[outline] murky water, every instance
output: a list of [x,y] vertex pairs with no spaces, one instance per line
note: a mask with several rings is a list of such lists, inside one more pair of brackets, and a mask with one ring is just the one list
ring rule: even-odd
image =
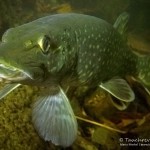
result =
[[[150,121],[150,97],[148,92],[140,85],[131,81],[131,85],[132,85],[136,95],[136,101],[129,106],[127,110],[123,111],[119,111],[111,105],[110,101],[111,97],[105,91],[98,91],[94,89],[84,94],[83,89],[70,89],[68,94],[71,100],[73,108],[76,114],[82,118],[86,119],[88,120],[78,120],[79,126],[79,130],[78,137],[74,144],[69,149],[78,150],[78,149],[87,150],[109,149],[116,150],[129,150],[134,144],[134,147],[140,146],[140,144],[148,144],[138,149],[148,150],[150,146],[150,142],[146,141],[140,141],[143,139],[150,139],[149,133],[150,129],[149,125]],[[127,0],[76,0],[32,0],[34,1],[26,0],[27,1],[19,0],[7,0],[5,1],[0,1],[0,34],[1,36],[8,28],[17,26],[25,23],[40,17],[52,14],[70,12],[82,13],[95,16],[104,19],[113,24],[120,13],[126,11],[131,14],[126,35],[128,40],[128,44],[137,52],[148,56],[150,52],[150,16],[149,18],[150,11],[150,4],[149,0],[135,0],[131,1]],[[22,86],[15,90],[2,100],[0,102],[0,150],[41,150],[62,149],[49,143],[44,141],[39,137],[32,124],[31,119],[31,111],[33,103],[39,94],[39,87]],[[104,128],[98,123],[106,124],[104,125],[108,126]],[[137,139],[142,139],[139,141],[132,141]],[[112,129],[105,129],[110,126]],[[112,130],[114,129],[118,129],[118,131]]]

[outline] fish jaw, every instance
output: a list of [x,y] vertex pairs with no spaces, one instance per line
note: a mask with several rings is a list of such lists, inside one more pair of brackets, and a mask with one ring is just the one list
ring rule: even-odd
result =
[[[38,61],[42,56],[36,53],[35,55],[35,51],[39,50],[38,47],[34,48],[31,48],[35,46],[34,45],[30,46],[32,45],[25,46],[24,42],[20,43],[19,44],[13,41],[10,41],[6,42],[2,42],[0,45],[0,78],[11,82],[20,82],[30,80],[38,80],[43,77],[44,72],[41,66],[41,61]],[[44,60],[43,58],[40,60]]]
[[25,66],[23,69],[12,67],[12,69],[9,65],[8,69],[5,65],[5,67],[0,66],[0,77],[1,81],[4,81],[6,83],[17,83],[29,85],[38,85],[43,82],[44,78],[44,73],[42,69],[38,67],[33,68],[29,67],[26,70]]
[[19,69],[16,68],[11,66],[10,68],[10,66],[6,66],[2,64],[0,64],[0,78],[11,81],[18,81],[28,79],[28,78],[32,79],[33,78],[32,75],[27,72],[23,70]]

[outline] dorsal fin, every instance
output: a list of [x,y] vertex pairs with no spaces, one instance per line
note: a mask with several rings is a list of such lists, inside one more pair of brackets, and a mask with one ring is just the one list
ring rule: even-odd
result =
[[129,20],[129,14],[127,12],[123,12],[123,14],[122,12],[116,20],[113,26],[118,32],[122,35],[125,33],[127,24]]

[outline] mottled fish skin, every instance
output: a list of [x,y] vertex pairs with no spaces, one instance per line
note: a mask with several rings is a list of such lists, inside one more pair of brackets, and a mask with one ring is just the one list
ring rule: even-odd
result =
[[[88,84],[94,86],[98,85],[101,82],[109,79],[115,76],[124,76],[125,74],[129,74],[136,73],[135,65],[137,61],[137,57],[128,49],[119,33],[108,23],[101,19],[94,17],[85,15],[77,14],[59,14],[42,18],[32,22],[28,24],[23,25],[13,29],[9,29],[5,34],[2,39],[4,43],[4,49],[11,49],[5,60],[5,65],[8,59],[10,64],[11,61],[11,66],[18,68],[23,68],[23,70],[28,70],[29,74],[30,74],[32,79],[39,79],[43,82],[38,81],[38,82],[29,81],[29,84],[43,84],[49,82],[63,81],[63,76],[66,80],[66,74],[67,76],[67,80],[71,81],[76,79],[76,81],[70,83],[77,83],[77,85],[84,84]],[[48,55],[43,55],[41,49],[39,45],[40,38],[45,38],[44,35],[50,37],[50,41],[53,44]],[[28,51],[21,53],[19,52],[23,50],[17,48],[32,49],[32,51]],[[33,70],[31,64],[37,66],[38,69]],[[1,54],[5,57],[6,53],[1,50]],[[56,53],[55,52],[59,47],[59,52],[55,58]],[[19,43],[15,41],[19,37],[21,38]],[[45,77],[43,74],[44,71],[48,71]],[[33,54],[36,50],[36,54],[34,57]],[[21,57],[27,59],[20,60]],[[2,58],[0,63],[4,63]],[[9,46],[5,45],[9,42]],[[20,55],[16,55],[17,52]],[[35,45],[32,47],[33,43]],[[45,70],[43,71],[43,66]]]
[[[91,22],[84,26],[80,29],[76,30],[77,36],[80,37],[78,40],[79,49],[78,54],[77,73],[81,83],[86,83],[90,85],[91,86],[95,86],[98,82],[100,85],[100,82],[109,80],[113,77],[117,76],[121,76],[121,77],[127,74],[131,74],[136,72],[135,67],[136,59],[127,48],[119,34],[108,24],[104,22],[100,22],[95,25]],[[88,30],[88,33],[85,31]]]
[[[139,76],[139,70],[142,68],[145,61],[132,53],[121,36],[112,25],[101,19],[86,15],[70,13],[68,14],[60,14],[44,17],[29,23],[10,29],[3,35],[0,47],[0,67],[8,69],[2,72],[2,77],[16,83],[48,87],[49,93],[44,93],[41,97],[35,104],[33,108],[33,122],[41,137],[48,141],[52,141],[55,145],[60,145],[64,147],[70,146],[76,138],[77,134],[77,125],[75,117],[66,95],[65,94],[66,87],[74,86],[101,87],[124,102],[130,102],[134,100],[134,95],[131,89],[125,80],[116,78],[116,77],[123,78],[127,75],[131,75],[136,77]],[[141,73],[148,72],[143,70]],[[114,84],[116,88],[112,88]],[[56,89],[54,93],[52,89]]]

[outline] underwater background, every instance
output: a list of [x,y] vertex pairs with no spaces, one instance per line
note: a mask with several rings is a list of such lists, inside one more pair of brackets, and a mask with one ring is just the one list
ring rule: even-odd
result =
[[[131,84],[136,94],[136,100],[129,106],[127,110],[121,111],[117,110],[108,100],[112,97],[102,90],[95,90],[91,91],[87,94],[83,94],[82,89],[70,89],[69,96],[73,108],[76,115],[87,119],[85,120],[78,120],[79,128],[78,138],[72,146],[66,149],[79,150],[127,150],[131,149],[148,150],[150,149],[150,95],[146,92],[143,89],[138,83],[133,83],[131,80]],[[14,27],[44,16],[57,13],[73,12],[86,14],[96,16],[105,20],[112,24],[114,23],[116,19],[122,12],[127,11],[130,15],[126,36],[128,44],[132,47],[134,51],[144,54],[149,55],[150,51],[150,0],[31,0],[6,0],[4,1],[0,1],[0,35],[2,36],[5,31],[10,27]],[[31,121],[31,111],[32,105],[39,93],[41,88],[26,86],[21,86],[0,101],[0,150],[51,150],[60,149],[59,147],[55,147],[50,143],[46,142],[40,138],[35,130]],[[136,145],[125,146],[121,145],[122,141],[119,139],[123,139],[125,143],[130,144],[125,138],[134,139],[149,139],[149,145],[142,146]],[[105,128],[99,126],[102,124],[106,124]],[[0,83],[1,89],[4,83]],[[86,120],[92,120],[90,123]],[[106,129],[107,127],[111,127],[111,129]],[[96,123],[102,123],[97,125]],[[112,129],[118,129],[117,131]],[[130,143],[134,145],[134,142]]]

